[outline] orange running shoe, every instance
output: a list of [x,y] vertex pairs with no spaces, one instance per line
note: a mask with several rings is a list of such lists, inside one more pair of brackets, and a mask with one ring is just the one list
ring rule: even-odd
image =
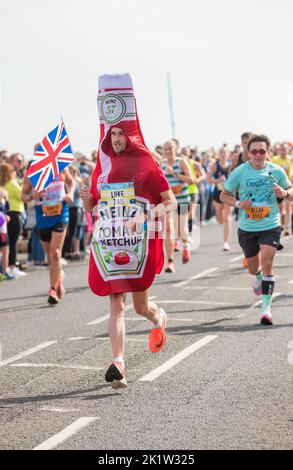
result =
[[242,264],[243,268],[247,268],[248,267],[248,263],[246,258],[244,257],[242,260]]
[[109,367],[105,375],[105,381],[110,382],[113,389],[126,388],[127,388],[127,383],[125,375],[125,369],[122,363],[118,362],[113,362]]
[[185,264],[190,261],[191,257],[191,256],[189,248],[184,248],[182,254],[182,260],[183,264]]
[[158,328],[152,328],[149,338],[149,350],[154,353],[160,352],[163,348],[165,344],[167,339],[165,330],[166,328],[167,321],[167,317],[165,311],[161,308],[160,307],[160,312],[163,318],[162,325],[162,327]]
[[53,288],[52,287],[49,291],[48,296],[48,303],[52,305],[55,305],[59,303],[59,299],[56,290]]

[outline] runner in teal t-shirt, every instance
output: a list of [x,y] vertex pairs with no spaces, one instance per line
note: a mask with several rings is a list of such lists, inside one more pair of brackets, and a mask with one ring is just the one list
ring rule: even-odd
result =
[[[251,159],[234,170],[226,182],[220,199],[225,203],[239,208],[239,228],[238,233],[239,243],[247,259],[249,272],[256,276],[253,283],[253,289],[256,295],[262,295],[261,324],[272,325],[271,309],[272,296],[275,282],[273,274],[273,260],[280,242],[280,237],[282,229],[280,221],[280,215],[278,207],[277,197],[293,198],[292,186],[284,170],[277,165],[268,161],[270,142],[266,136],[260,135],[253,135],[249,141],[248,148]],[[234,194],[238,190],[239,202],[235,199]]]
[[238,189],[239,201],[251,200],[253,205],[249,209],[239,209],[239,226],[241,230],[251,232],[267,230],[280,226],[280,215],[277,200],[274,191],[274,183],[285,189],[292,186],[284,170],[279,166],[270,162],[266,162],[265,167],[259,170],[255,168],[247,161],[233,171],[224,186],[226,190],[232,193]]

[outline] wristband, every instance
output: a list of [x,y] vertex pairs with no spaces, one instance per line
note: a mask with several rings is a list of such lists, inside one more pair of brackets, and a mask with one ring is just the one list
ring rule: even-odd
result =
[[241,201],[237,200],[239,201],[236,201],[235,206],[237,208],[239,208],[239,205]]

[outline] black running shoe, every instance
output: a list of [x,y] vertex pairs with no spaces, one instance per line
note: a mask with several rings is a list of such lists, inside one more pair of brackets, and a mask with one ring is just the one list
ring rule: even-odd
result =
[[273,322],[271,317],[267,315],[263,315],[265,316],[262,316],[261,320],[261,324],[266,325],[272,326],[273,324]]
[[109,367],[107,371],[106,370],[105,378],[106,382],[110,382],[113,389],[126,388],[127,388],[127,382],[125,376],[125,372],[124,368],[122,364],[117,362],[113,362]]

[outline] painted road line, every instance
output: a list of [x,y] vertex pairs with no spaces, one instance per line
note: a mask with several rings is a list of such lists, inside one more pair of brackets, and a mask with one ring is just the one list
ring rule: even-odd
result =
[[278,253],[277,251],[277,257],[293,257],[293,254],[291,253]]
[[287,282],[290,284],[293,284],[293,279]]
[[[109,319],[110,317],[110,313],[107,314],[97,319],[86,324],[91,326],[99,324]],[[133,305],[131,304],[127,306],[126,305],[125,312],[126,312],[132,309],[133,307]],[[150,300],[154,300],[156,297],[157,296],[152,296],[148,299]]]
[[[127,337],[126,335],[125,341],[140,342],[144,342],[148,341],[148,336],[143,336],[140,338],[135,338]],[[107,337],[103,338],[95,338],[98,340],[105,341],[109,342],[110,340],[110,338],[109,337],[105,338]]]
[[97,417],[84,417],[80,418],[63,430],[36,447],[32,450],[50,450],[55,448],[64,442],[77,433],[82,429],[86,427],[90,424],[98,419]]
[[230,263],[236,262],[242,259],[244,256],[242,253],[241,255],[239,255],[229,260]]
[[215,286],[185,286],[187,287],[183,287],[183,289],[188,290],[207,290],[211,289],[216,290],[225,290],[234,291],[232,290],[239,291],[246,291],[251,290],[251,287],[233,287]]
[[213,335],[208,335],[203,338],[180,352],[172,358],[167,361],[159,367],[154,370],[140,379],[140,381],[152,381],[154,380],[166,372],[193,353],[206,345],[218,337],[219,336]]
[[70,413],[79,412],[82,410],[78,409],[72,408],[67,409],[59,408],[41,407],[40,410],[43,411],[53,412],[64,413]]
[[[169,314],[168,316],[168,322],[170,321],[174,321],[181,322],[179,321],[186,322],[190,322],[194,320],[190,318],[172,318]],[[139,317],[126,317],[125,320],[130,321],[149,321],[148,319]]]
[[0,367],[2,367],[13,362],[15,362],[21,359],[34,353],[44,349],[58,342],[57,340],[53,341],[49,341],[41,344],[35,347],[29,349],[25,351],[7,359],[1,362],[0,363]]
[[78,341],[86,339],[90,339],[89,338],[83,337],[71,337],[66,339],[69,341]]
[[201,272],[196,275],[192,276],[189,278],[187,280],[176,283],[173,284],[172,287],[182,287],[193,281],[207,276],[208,275],[220,269],[218,267],[214,267],[209,269],[208,269]]
[[86,324],[87,325],[96,325],[105,321],[109,319],[110,315],[109,313],[97,319]]
[[70,365],[66,365],[51,363],[19,363],[15,364],[11,364],[10,367],[23,367],[42,368],[56,368],[80,370],[92,370],[99,371],[104,369],[100,368],[99,368],[91,366],[75,365],[76,364]]
[[178,304],[185,303],[183,304],[205,305],[215,305],[230,306],[234,304],[222,302],[204,301],[196,301],[178,300],[161,300],[163,301],[158,301],[155,303],[160,304]]
[[[250,315],[252,311],[253,310],[261,305],[262,305],[262,299],[257,301],[256,301],[252,306],[248,308],[248,313],[244,313],[239,315],[237,315],[233,318],[243,318]],[[272,302],[278,297],[282,295],[281,293],[274,293],[272,297]]]
[[[262,299],[258,301],[253,304],[249,309],[250,310],[251,310],[262,304]],[[276,298],[282,295],[281,293],[273,293],[272,300],[272,301]]]

